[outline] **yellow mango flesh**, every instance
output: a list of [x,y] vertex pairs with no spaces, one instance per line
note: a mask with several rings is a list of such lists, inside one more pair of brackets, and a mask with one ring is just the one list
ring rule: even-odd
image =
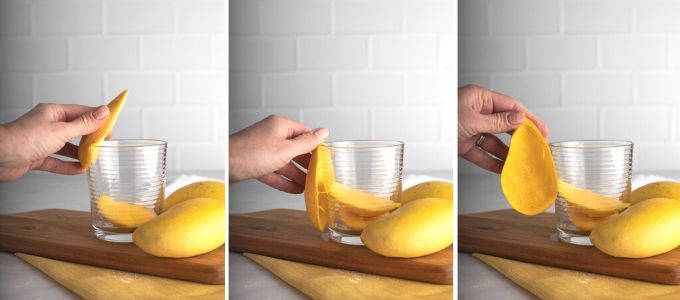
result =
[[308,171],[306,176],[304,196],[306,209],[309,218],[315,228],[322,233],[328,223],[328,216],[329,212],[327,194],[328,189],[334,180],[333,165],[330,151],[327,147],[319,145],[312,153],[308,167]]
[[579,230],[586,231],[591,231],[596,225],[614,215],[612,215],[597,217],[590,216],[581,212],[573,207],[569,207],[567,212],[570,220]]
[[344,224],[353,230],[361,231],[369,224],[378,220],[382,217],[382,215],[376,216],[362,216],[357,214],[353,211],[345,207],[340,207],[338,213]]
[[610,197],[596,193],[590,190],[578,188],[561,180],[558,180],[558,190],[561,197],[576,209],[587,215],[595,217],[604,217],[616,213],[629,206],[629,204],[621,201],[619,199]]
[[196,198],[210,198],[225,201],[225,186],[224,182],[214,181],[202,181],[189,184],[175,191],[168,197],[161,202],[160,209],[163,213],[173,206],[185,200]]
[[406,258],[423,256],[441,251],[453,243],[453,202],[447,199],[435,198],[424,198],[409,202],[386,216],[368,225],[361,234],[361,239],[365,246],[374,252],[384,256]]
[[225,241],[225,201],[208,198],[194,198],[179,203],[157,217],[147,222],[135,230],[133,234],[133,242],[145,252],[155,256],[177,258],[189,257],[209,252],[221,246]]
[[121,92],[121,93],[107,105],[110,112],[109,116],[105,123],[95,131],[82,137],[79,144],[78,155],[81,166],[86,170],[97,160],[98,154],[96,147],[91,147],[101,144],[112,131],[128,95],[128,90]]
[[337,202],[351,210],[360,216],[370,217],[373,216],[380,216],[399,206],[400,204],[392,201],[388,198],[384,198],[376,196],[358,189],[354,189],[339,183],[335,182],[330,185],[330,190],[327,192],[330,199]]
[[114,200],[110,197],[108,195],[102,194],[97,202],[97,207],[100,213],[105,219],[119,227],[133,229],[145,223],[156,216],[154,211],[143,206],[127,202]]
[[557,178],[552,156],[549,148],[544,138],[531,120],[526,119],[524,123],[515,130],[510,143],[509,152],[501,174],[501,184],[502,190],[507,200],[513,209],[525,215],[536,215],[548,209],[555,201],[557,194]]
[[634,204],[647,199],[656,198],[667,198],[671,199],[680,200],[680,182],[666,181],[661,181],[657,182],[653,182],[633,190],[628,201],[632,204]]
[[632,258],[643,258],[658,255],[672,250],[680,244],[680,201],[664,198],[652,198],[632,206],[618,215],[597,225],[590,235],[590,239],[594,246],[606,254],[617,257]]
[[413,186],[403,191],[399,200],[400,203],[404,204],[412,201],[417,199],[426,198],[439,198],[453,200],[453,185],[451,182],[439,181],[428,181]]

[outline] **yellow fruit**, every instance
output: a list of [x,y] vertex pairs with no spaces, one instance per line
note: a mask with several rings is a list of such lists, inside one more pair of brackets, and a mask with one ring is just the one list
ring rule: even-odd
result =
[[428,181],[413,186],[403,191],[400,198],[400,203],[404,204],[417,199],[426,198],[440,198],[452,200],[453,198],[453,185],[451,182],[439,181]]
[[568,208],[568,215],[570,220],[579,230],[586,231],[590,231],[595,228],[596,225],[614,215],[610,215],[598,217],[589,216],[572,207]]
[[328,222],[328,212],[329,214],[327,194],[328,187],[334,180],[333,165],[330,150],[325,146],[319,145],[312,153],[308,167],[308,171],[306,176],[304,196],[305,200],[306,210],[311,222],[316,229],[323,232]]
[[557,194],[557,178],[551,153],[549,148],[543,136],[531,120],[527,119],[524,123],[515,130],[512,137],[508,155],[501,173],[501,186],[504,194],[512,208],[525,215],[536,215],[548,209],[555,201]]
[[102,194],[97,202],[97,207],[100,213],[105,219],[119,227],[133,229],[145,223],[156,216],[154,211],[143,206],[127,202],[114,200],[110,197],[108,195]]
[[380,219],[383,216],[371,216],[367,217],[358,215],[351,210],[345,207],[340,207],[338,213],[340,217],[345,225],[354,230],[360,231],[364,229],[367,225]]
[[101,144],[112,131],[124,104],[128,94],[128,90],[124,90],[114,99],[107,105],[110,112],[109,116],[105,123],[100,128],[93,132],[82,137],[79,144],[78,155],[82,167],[87,170],[97,159],[98,155],[98,151],[96,147],[91,147]]
[[178,258],[193,256],[209,252],[225,243],[225,201],[211,198],[194,198],[182,202],[172,207],[162,214],[139,227],[133,232],[133,242],[145,252],[155,256]]
[[185,200],[196,198],[210,198],[225,201],[225,186],[224,182],[214,181],[202,181],[189,184],[173,192],[171,195],[161,202],[160,207],[161,213],[164,212],[173,206]]
[[630,204],[623,202],[618,199],[599,194],[587,189],[580,189],[559,179],[558,182],[558,187],[559,193],[562,198],[576,209],[585,214],[594,217],[604,217],[618,212],[628,207]]
[[600,250],[609,255],[617,257],[634,258],[648,257],[664,253],[674,249],[680,244],[680,201],[664,198],[654,198],[640,202],[624,211],[618,215],[597,225],[590,235],[591,242]]
[[657,182],[653,182],[633,190],[628,201],[632,204],[634,204],[647,199],[654,198],[667,198],[671,199],[680,200],[680,182],[664,181]]
[[361,240],[369,249],[383,256],[408,258],[422,256],[437,252],[451,245],[453,241],[453,201],[439,198],[424,198],[409,202],[390,214],[368,225],[361,234]]
[[400,204],[392,201],[388,198],[384,198],[376,196],[358,189],[354,189],[342,184],[335,182],[329,186],[328,196],[333,200],[341,204],[360,216],[370,217],[382,215],[399,206]]

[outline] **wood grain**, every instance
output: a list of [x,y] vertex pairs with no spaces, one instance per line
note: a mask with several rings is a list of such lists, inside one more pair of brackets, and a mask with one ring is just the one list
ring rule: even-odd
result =
[[229,246],[231,251],[252,253],[294,261],[336,268],[440,284],[452,284],[452,275],[453,265],[452,246],[439,252],[426,256],[408,259],[383,257],[362,246],[354,246],[341,244],[321,239],[321,233],[314,229],[304,211],[280,209],[251,213],[230,215]]
[[180,259],[155,257],[145,253],[132,243],[114,243],[102,241],[95,237],[91,225],[89,212],[74,211],[57,209],[50,209],[10,215],[0,215],[0,251],[17,252],[72,262],[120,270],[211,284],[224,284],[225,265],[224,260],[224,246],[205,254],[193,257]]
[[600,274],[667,284],[680,284],[680,248],[658,256],[641,259],[632,259],[611,257],[601,252],[594,247],[572,245],[558,241],[555,227],[556,221],[555,215],[551,213],[545,213],[532,217],[524,216],[512,210],[502,210],[489,212],[459,216],[459,251],[486,254],[521,261]]

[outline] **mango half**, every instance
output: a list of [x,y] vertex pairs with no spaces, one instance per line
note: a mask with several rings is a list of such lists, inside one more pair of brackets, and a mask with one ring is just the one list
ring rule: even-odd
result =
[[95,131],[82,137],[79,144],[78,155],[82,168],[86,170],[98,159],[98,152],[96,147],[91,147],[101,144],[112,131],[128,95],[128,90],[124,90],[114,99],[107,105],[110,112],[109,117],[103,125]]
[[135,230],[133,234],[133,242],[144,251],[154,256],[180,258],[193,256],[209,252],[225,243],[225,201],[211,198],[195,198],[178,203],[157,217],[150,220]]
[[387,257],[395,257],[408,258],[422,256],[434,253],[444,249],[453,243],[453,201],[439,198],[424,198],[409,202],[386,216],[368,225],[361,234],[361,239],[365,246],[374,252]]
[[680,182],[666,181],[660,181],[647,184],[636,189],[631,193],[629,201],[631,204],[635,204],[639,202],[647,199],[656,198],[668,198],[678,200],[680,201]]
[[557,177],[551,153],[546,141],[538,129],[531,120],[526,119],[524,123],[516,129],[511,139],[508,155],[501,173],[501,184],[502,190],[507,200],[513,209],[525,215],[536,215],[548,209],[556,200],[557,192]]
[[632,258],[641,258],[653,256],[670,251],[680,245],[680,201],[666,198],[652,198],[632,206],[618,215],[599,223],[590,234],[590,239],[594,246],[606,254],[617,257]]

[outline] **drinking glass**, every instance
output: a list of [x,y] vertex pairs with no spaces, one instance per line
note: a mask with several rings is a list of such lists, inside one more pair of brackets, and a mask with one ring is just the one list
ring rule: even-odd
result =
[[594,227],[600,222],[626,208],[631,189],[632,163],[633,143],[629,141],[597,140],[585,140],[551,143],[550,145],[558,177],[558,194],[555,207],[558,235],[560,240],[568,243],[580,245],[592,245],[588,236]]
[[402,190],[402,179],[404,143],[399,141],[367,140],[369,141],[339,141],[321,145],[321,147],[327,147],[332,158],[335,187],[345,191],[337,194],[329,193],[329,220],[327,228],[331,240],[340,243],[355,245],[363,245],[360,238],[360,234],[367,225],[381,218],[396,206]]
[[164,199],[164,194],[166,175],[166,160],[167,142],[156,140],[138,139],[140,140],[117,140],[105,141],[96,146],[92,146],[98,154],[97,160],[91,166],[88,171],[88,180],[91,208],[91,219],[96,237],[105,241],[118,242],[132,242],[131,234],[136,228],[156,215],[159,211],[160,201]]

